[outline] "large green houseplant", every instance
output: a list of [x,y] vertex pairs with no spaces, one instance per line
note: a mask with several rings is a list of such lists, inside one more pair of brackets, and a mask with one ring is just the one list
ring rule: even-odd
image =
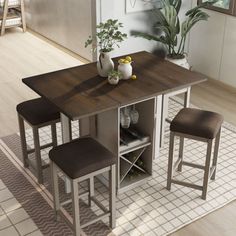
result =
[[179,14],[182,4],[182,0],[161,0],[162,4],[162,8],[160,9],[155,8],[153,11],[156,17],[156,22],[153,26],[156,34],[152,34],[144,32],[134,31],[131,32],[131,35],[144,38],[148,40],[152,40],[163,43],[167,49],[167,58],[172,59],[181,59],[185,58],[185,45],[187,36],[189,32],[196,23],[200,21],[208,19],[209,15],[200,9],[204,7],[214,3],[219,0],[214,0],[205,2],[187,11],[185,15],[186,19],[180,24]]

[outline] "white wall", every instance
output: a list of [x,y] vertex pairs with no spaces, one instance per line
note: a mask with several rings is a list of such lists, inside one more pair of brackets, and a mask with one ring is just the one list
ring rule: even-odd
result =
[[[159,48],[161,48],[161,44],[153,41],[149,41],[141,38],[130,37],[130,30],[134,30],[146,32],[152,32],[154,22],[156,22],[155,15],[150,11],[146,11],[126,14],[125,8],[125,4],[126,0],[99,0],[100,4],[100,13],[101,11],[100,20],[104,21],[111,17],[117,19],[124,24],[124,30],[128,35],[128,39],[124,42],[122,44],[120,48],[115,50],[113,53],[114,56],[118,55],[127,54],[143,50],[150,51],[154,51]],[[191,7],[191,0],[183,0],[183,7],[180,14],[182,20],[185,12],[185,11]]]
[[125,0],[100,0],[101,5],[100,7],[101,11],[100,20],[104,21],[110,18],[117,19],[125,25],[122,31],[128,34],[128,39],[122,43],[120,49],[116,48],[112,54],[114,56],[118,56],[123,54],[127,54],[143,50],[151,51],[156,47],[157,43],[149,41],[140,38],[130,37],[130,30],[150,31],[151,27],[153,24],[154,20],[152,16],[151,12],[140,12],[136,13],[126,14],[125,9]]
[[[210,16],[208,22],[203,22],[196,26],[192,31],[190,35],[189,54],[189,61],[193,68],[195,70],[205,74],[212,78],[219,80],[232,86],[236,87],[236,22],[236,17],[230,16],[220,13],[212,11],[207,11]],[[193,0],[195,5],[197,0]]]

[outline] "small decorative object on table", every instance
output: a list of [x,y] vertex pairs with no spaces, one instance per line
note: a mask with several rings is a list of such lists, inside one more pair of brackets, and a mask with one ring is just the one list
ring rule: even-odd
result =
[[108,81],[111,85],[115,85],[118,84],[119,81],[122,75],[121,72],[120,72],[116,70],[113,70],[109,72],[108,77]]
[[99,61],[97,62],[97,66],[98,74],[102,77],[107,77],[110,71],[114,69],[114,63],[111,58],[109,52],[106,52],[100,51],[99,57]]
[[122,79],[126,80],[131,78],[132,76],[132,67],[131,62],[132,64],[132,58],[130,56],[126,56],[126,58],[121,58],[119,61],[118,71],[120,71],[122,75]]
[[127,38],[127,34],[121,32],[119,29],[123,27],[123,24],[115,20],[110,19],[105,22],[98,25],[96,26],[97,30],[96,37],[89,36],[89,38],[85,43],[85,48],[92,44],[92,47],[95,51],[99,46],[100,50],[99,60],[97,63],[97,67],[99,75],[103,77],[107,77],[110,71],[114,69],[114,64],[110,57],[109,53],[114,50],[114,46],[118,46],[119,48],[119,44]]
[[[197,22],[205,20],[205,21],[210,17],[207,13],[201,10],[202,7],[210,6],[219,0],[210,0],[203,3],[187,11],[185,15],[186,19],[183,21],[181,27],[180,24],[179,13],[181,8],[182,2],[181,0],[177,0],[173,1],[163,1],[163,5],[161,9],[157,8],[154,9],[157,21],[154,25],[155,31],[159,34],[155,35],[144,32],[134,31],[130,32],[133,36],[155,41],[162,43],[166,46],[167,51],[167,55],[166,60],[170,61],[187,69],[191,68],[190,67],[187,61],[185,50],[186,41],[188,34],[192,28]],[[180,40],[180,42],[177,41]]]

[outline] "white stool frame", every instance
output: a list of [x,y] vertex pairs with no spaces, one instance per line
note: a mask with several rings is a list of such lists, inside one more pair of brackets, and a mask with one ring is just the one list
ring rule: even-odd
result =
[[[170,138],[169,155],[168,164],[167,185],[167,189],[171,191],[171,185],[172,183],[200,190],[202,191],[202,199],[206,201],[207,191],[209,179],[214,180],[215,180],[218,154],[219,147],[220,141],[221,129],[220,129],[217,134],[216,138],[215,139],[215,144],[213,157],[212,166],[210,166],[211,162],[211,160],[212,148],[214,139],[208,139],[190,135],[176,132],[170,132]],[[203,166],[196,164],[184,161],[183,162],[184,144],[184,138],[192,139],[195,140],[205,142],[207,143],[207,152],[206,157],[205,166]],[[182,166],[184,165],[189,166],[194,168],[203,169],[204,173],[203,186],[198,185],[186,182],[173,179],[173,173],[176,169],[181,172],[182,170]],[[179,155],[178,160],[174,163],[173,164],[174,154],[174,140],[176,136],[180,136]]]
[[[56,147],[57,145],[57,137],[56,124],[60,121],[59,119],[40,124],[41,125],[33,125],[22,116],[18,113],[18,119],[20,135],[22,149],[23,163],[25,168],[28,168],[30,165],[34,170],[35,168],[37,176],[38,182],[39,184],[43,184],[43,169],[44,169],[50,166],[47,164],[43,165],[42,163],[41,156],[41,150],[45,149],[49,147]],[[40,145],[39,129],[47,126],[51,126],[51,130],[52,142],[44,145]],[[34,148],[30,149],[28,149],[25,130],[25,122],[32,128],[33,134]],[[30,155],[31,153],[35,153],[36,165],[36,169],[35,167],[31,162],[28,157],[29,153]]]
[[[113,165],[91,173],[76,179],[72,179],[68,176],[66,176],[71,185],[71,189],[72,199],[64,202],[60,203],[59,196],[58,177],[57,170],[61,171],[65,174],[54,162],[50,161],[52,180],[53,193],[54,203],[54,207],[56,219],[57,221],[61,215],[65,219],[68,224],[74,232],[75,236],[81,236],[81,229],[90,225],[108,216],[109,216],[110,220],[110,227],[115,229],[116,221],[116,165]],[[94,177],[105,172],[109,172],[109,211],[94,197]],[[92,200],[104,213],[98,216],[94,219],[84,224],[80,225],[79,203],[78,199],[86,195],[88,195],[89,206],[91,206]],[[79,195],[79,190],[78,183],[85,180],[89,180],[89,192],[84,192]],[[62,207],[65,205],[71,203],[72,201],[72,205],[73,217],[71,218],[69,214],[66,214],[66,210]]]

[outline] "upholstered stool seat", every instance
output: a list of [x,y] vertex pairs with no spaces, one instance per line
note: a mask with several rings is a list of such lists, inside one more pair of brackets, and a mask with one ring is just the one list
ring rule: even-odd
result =
[[223,116],[217,113],[213,112],[190,108],[184,108],[178,113],[171,123],[170,128],[171,131],[176,132],[183,133],[200,137],[208,139],[214,139],[216,136],[223,122]]
[[[177,114],[171,123],[170,128],[170,142],[169,153],[168,168],[167,185],[167,189],[170,190],[172,183],[200,190],[202,191],[202,198],[206,199],[209,178],[215,180],[219,146],[221,129],[221,126],[223,122],[223,116],[217,113],[213,112],[190,108],[184,108]],[[184,148],[184,139],[186,138],[191,139],[207,143],[207,152],[206,157],[205,166],[200,165],[193,163],[188,162],[183,160]],[[176,169],[181,172],[183,165],[189,166],[194,168],[198,168],[204,170],[204,177],[202,186],[187,182],[177,180],[173,178],[173,173]],[[174,140],[176,136],[180,138],[179,147],[179,155],[178,159],[174,164]],[[211,165],[211,158],[213,143],[214,139],[215,141],[213,157],[212,166]]]
[[36,98],[38,99],[34,99],[23,102],[17,105],[16,109],[19,114],[24,117],[24,119],[30,123],[32,125],[36,125],[34,126],[40,125],[56,120],[60,118],[60,114],[57,108],[42,98]]
[[82,138],[74,140],[69,143],[64,144],[56,147],[49,151],[49,155],[50,159],[68,176],[72,179],[75,179],[106,167],[112,165],[116,163],[116,159],[113,154],[100,144],[96,141],[90,137]]
[[[49,155],[51,166],[54,203],[54,209],[57,217],[59,214],[66,219],[66,217],[63,210],[62,211],[63,206],[72,202],[73,219],[68,222],[74,230],[74,235],[78,236],[81,235],[81,228],[86,227],[108,216],[110,217],[110,227],[115,228],[115,217],[116,187],[116,156],[95,140],[90,137],[83,137],[56,147],[49,151]],[[109,202],[109,210],[100,203],[94,196],[94,177],[100,174],[106,173],[109,172],[109,193],[110,197]],[[78,198],[87,194],[89,195],[89,207],[93,201],[103,212],[103,213],[85,224],[80,225],[80,215]],[[60,202],[57,170],[59,170],[65,174],[71,183],[72,200],[70,201]],[[88,180],[89,184],[89,192],[79,193],[78,182]]]
[[[38,181],[40,184],[43,183],[43,169],[49,166],[47,165],[43,165],[41,158],[41,150],[53,146],[57,146],[56,124],[60,119],[60,113],[58,109],[42,98],[38,98],[23,102],[17,105],[16,109],[18,114],[18,117],[20,133],[24,167],[28,168],[30,164],[33,169],[35,165],[31,162],[28,155],[35,152],[36,165],[36,169]],[[39,128],[45,127],[51,125],[51,130],[52,142],[44,145],[40,145]],[[34,148],[30,150],[27,144],[25,130],[25,126],[24,122],[27,122],[31,127],[33,131]]]

